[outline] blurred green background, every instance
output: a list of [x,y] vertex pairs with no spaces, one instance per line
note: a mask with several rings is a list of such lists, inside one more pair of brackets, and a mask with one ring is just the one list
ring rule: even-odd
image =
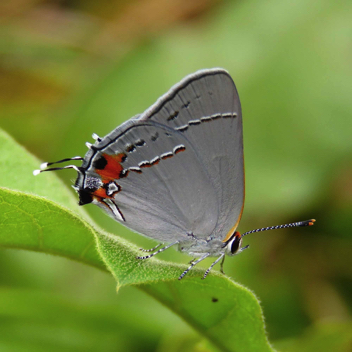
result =
[[[352,1],[305,0],[291,1],[150,0],[72,1],[16,0],[0,3],[0,127],[45,162],[86,153],[85,141],[90,141],[93,132],[103,136],[125,120],[144,110],[184,76],[201,68],[222,67],[230,72],[238,88],[243,110],[246,175],[246,206],[239,230],[243,232],[254,228],[313,218],[318,220],[314,227],[249,235],[244,242],[252,247],[240,256],[226,259],[224,271],[234,279],[254,291],[261,301],[270,342],[281,351],[351,351],[352,262]],[[113,277],[94,269],[62,258],[17,250],[0,250],[0,351],[208,351],[207,346],[198,344],[202,337],[176,315],[135,287],[125,287],[116,295]],[[86,206],[88,211],[101,227],[146,247],[153,243],[117,224],[92,206]],[[172,250],[161,255],[162,259],[186,263],[191,259]],[[73,170],[59,174],[70,185],[75,176]]]

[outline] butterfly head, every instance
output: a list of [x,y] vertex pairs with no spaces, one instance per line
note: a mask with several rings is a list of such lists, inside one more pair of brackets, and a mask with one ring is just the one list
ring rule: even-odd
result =
[[226,244],[225,251],[226,254],[230,256],[236,255],[241,249],[242,240],[241,235],[237,230],[231,237]]

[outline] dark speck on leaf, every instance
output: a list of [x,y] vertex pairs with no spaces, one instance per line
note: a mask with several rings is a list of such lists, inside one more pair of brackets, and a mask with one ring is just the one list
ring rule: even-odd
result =
[[212,302],[215,302],[213,303],[218,302],[218,299],[216,298],[212,298]]

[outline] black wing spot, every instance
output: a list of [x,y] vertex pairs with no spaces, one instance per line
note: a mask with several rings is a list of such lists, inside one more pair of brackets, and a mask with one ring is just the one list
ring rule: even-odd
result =
[[135,143],[138,147],[140,147],[146,144],[147,143],[143,140],[141,139],[139,140]]
[[154,141],[156,141],[159,136],[159,134],[157,131],[155,134],[151,136],[151,140]]
[[127,155],[125,154],[124,153],[121,157],[121,163],[125,162],[127,158]]
[[190,104],[190,101],[188,101],[188,102],[184,104],[183,108],[188,108]]
[[167,119],[167,121],[170,121],[176,119],[178,117],[179,111],[175,111],[174,113],[170,115]]
[[107,161],[105,157],[104,156],[100,156],[100,157],[94,160],[93,165],[94,168],[99,170],[103,170],[106,166],[107,165]]
[[126,151],[130,153],[130,152],[134,152],[136,149],[137,148],[133,145],[129,145],[126,147]]
[[129,173],[128,169],[124,169],[120,172],[119,177],[120,178],[124,178],[128,176],[128,171]]

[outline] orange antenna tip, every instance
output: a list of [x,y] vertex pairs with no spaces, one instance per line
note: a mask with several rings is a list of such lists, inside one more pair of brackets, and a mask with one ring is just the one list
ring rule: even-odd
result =
[[311,219],[309,222],[309,226],[313,226],[316,221],[315,219]]

